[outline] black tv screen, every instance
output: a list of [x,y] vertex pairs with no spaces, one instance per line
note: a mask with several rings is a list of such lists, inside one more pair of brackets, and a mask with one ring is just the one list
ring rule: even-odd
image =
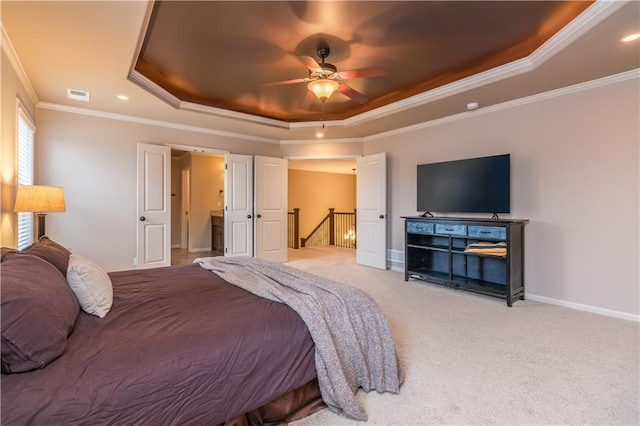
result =
[[510,213],[510,154],[417,165],[417,211],[428,212],[457,213]]

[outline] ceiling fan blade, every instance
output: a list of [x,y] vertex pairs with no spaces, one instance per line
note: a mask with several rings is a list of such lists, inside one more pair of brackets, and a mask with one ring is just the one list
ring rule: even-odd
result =
[[386,75],[386,70],[382,67],[374,67],[370,68],[366,68],[353,70],[339,71],[340,77],[343,79],[347,79],[367,77],[375,77],[382,76]]
[[322,69],[316,60],[309,56],[298,56],[298,58],[310,71],[319,73],[322,72]]
[[283,85],[299,83],[301,83],[309,81],[309,79],[307,78],[299,78],[295,79],[280,81],[264,83],[259,83],[258,86],[261,87],[265,87]]
[[359,104],[363,104],[369,101],[369,98],[365,95],[359,92],[354,89],[343,83],[340,83],[338,90],[341,93],[347,96]]
[[315,94],[309,90],[308,90],[305,97],[304,98],[301,103],[300,106],[301,109],[308,109],[316,98]]

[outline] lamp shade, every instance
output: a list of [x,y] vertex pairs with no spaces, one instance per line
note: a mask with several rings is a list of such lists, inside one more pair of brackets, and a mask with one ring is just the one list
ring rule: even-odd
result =
[[64,192],[62,187],[34,185],[19,185],[18,188],[14,208],[14,212],[65,212]]
[[334,91],[338,89],[339,83],[333,80],[322,78],[323,79],[314,80],[308,84],[308,89],[312,91],[317,97],[319,99],[324,102],[327,99],[332,95]]

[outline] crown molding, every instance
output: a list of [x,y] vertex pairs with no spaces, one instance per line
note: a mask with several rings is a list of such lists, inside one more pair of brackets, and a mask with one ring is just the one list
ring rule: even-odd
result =
[[331,160],[350,159],[354,159],[362,157],[362,155],[355,154],[351,155],[321,155],[314,156],[285,156],[282,158],[293,161],[300,160]]
[[[593,4],[528,56],[448,84],[343,120],[303,122],[288,122],[240,112],[182,101],[138,72],[131,68],[128,78],[179,110],[192,111],[290,130],[317,127],[323,125],[327,127],[350,127],[395,114],[441,99],[505,79],[532,71],[560,52],[571,43],[630,1],[596,0]],[[147,11],[147,15],[132,64],[138,55],[153,6],[152,0]],[[410,128],[419,128],[427,123],[421,123],[416,125],[381,133],[381,135],[401,133]],[[315,140],[280,140],[280,144],[318,143],[321,141]],[[446,122],[454,117],[466,116],[470,113],[465,112],[457,115],[427,122],[432,123]],[[324,143],[341,143],[342,139],[323,140]],[[369,140],[380,135],[371,135],[357,141]],[[350,138],[350,143],[357,140]]]
[[[544,43],[529,56],[422,93],[403,99],[346,119],[326,122],[324,126],[339,127],[349,127],[361,124],[413,108],[469,90],[532,71],[554,56],[590,29],[605,19],[629,1],[596,0],[593,4]],[[308,128],[319,126],[318,122],[289,122],[267,118],[260,116],[186,102],[182,102],[131,68],[130,78],[176,108],[206,113],[216,116],[221,116],[288,129]],[[142,32],[141,39],[145,36]]]
[[40,108],[136,123],[216,135],[246,140],[285,145],[344,143],[363,143],[388,137],[399,135],[480,115],[516,107],[582,91],[617,83],[633,79],[640,79],[640,68],[590,81],[510,101],[437,119],[360,138],[278,140],[222,131],[206,128],[131,116],[45,102],[38,102],[35,107]]
[[214,116],[230,118],[247,122],[251,122],[275,127],[289,129],[290,123],[282,121],[245,113],[238,112],[214,107],[190,102],[182,101],[178,98],[133,68],[127,76],[128,79],[155,96],[177,109],[180,110],[205,113]]
[[551,37],[546,42],[528,56],[535,68],[539,66],[569,45],[605,19],[625,5],[630,0],[618,0],[614,1],[608,0],[597,0],[565,27]]
[[501,103],[478,109],[479,110],[469,111],[397,129],[368,136],[363,138],[363,142],[366,142],[403,134],[430,127],[434,127],[440,125],[476,116],[495,112],[512,108],[570,94],[613,84],[633,79],[640,79],[640,68],[590,81],[573,85]]
[[154,82],[147,78],[136,70],[131,70],[127,77],[128,79],[153,95],[159,98],[173,107],[179,109],[181,104],[181,100]]
[[[303,122],[289,122],[182,101],[138,72],[133,67],[144,36],[149,19],[145,21],[128,78],[166,102],[180,110],[195,111],[289,130],[319,127],[351,127],[394,114],[468,90],[534,70],[561,51],[596,25],[627,4],[629,0],[620,1],[596,0],[592,5],[527,57],[434,89],[343,120]],[[35,107],[109,119],[214,135],[250,141],[283,145],[361,143],[403,134],[422,129],[490,113],[627,80],[640,78],[640,68],[626,72],[509,101],[472,111],[467,111],[457,114],[360,138],[322,139],[294,139],[280,140],[164,121],[40,101],[22,64],[4,26],[0,20],[0,46],[18,77],[29,99]],[[154,1],[150,0],[146,14],[151,14]]]
[[240,120],[246,122],[251,122],[265,125],[280,128],[290,129],[291,127],[289,122],[264,117],[251,114],[245,113],[194,103],[182,101],[179,105],[179,109],[183,110],[201,112],[207,113],[211,115],[218,116]]
[[15,71],[29,98],[33,105],[36,105],[39,101],[37,94],[30,81],[26,72],[23,67],[15,49],[4,26],[0,20],[0,31],[1,29],[0,44],[2,49],[6,54],[11,65]]
[[363,142],[363,138],[347,138],[327,139],[323,139],[319,138],[317,139],[313,139],[281,140],[279,145],[289,145],[312,144],[325,144],[329,143],[333,144],[346,143],[359,143]]
[[36,106],[38,108],[46,109],[96,117],[142,124],[175,129],[227,137],[258,142],[279,144],[278,140],[273,139],[217,130],[197,126],[185,125],[177,123],[120,114],[76,107],[46,102],[39,102]]
[[230,118],[243,121],[256,123],[274,127],[287,129],[291,128],[290,123],[283,121],[250,114],[184,101],[181,100],[136,70],[132,68],[126,78],[170,105],[179,110],[198,112],[220,117]]
[[301,129],[319,127],[324,126],[325,128],[332,127],[345,127],[344,122],[346,120],[329,120],[325,121],[321,120],[319,121],[315,121],[293,122],[289,123],[289,129]]
[[151,18],[154,7],[155,0],[150,0],[148,4],[138,40],[133,56],[127,78],[139,86],[175,108],[179,110],[199,112],[215,116],[231,118],[247,122],[252,122],[275,127],[288,129],[290,123],[283,121],[259,116],[252,114],[238,112],[190,102],[183,101],[142,74],[135,69],[136,62],[144,43],[145,37]]
[[494,68],[437,88],[349,118],[344,120],[344,127],[357,125],[422,105],[469,90],[532,71],[557,54],[574,41],[627,3],[627,1],[596,0],[593,4],[528,56]]
[[515,76],[533,70],[533,65],[529,58],[524,58],[474,75],[422,93],[364,113],[344,120],[344,126],[348,127],[361,124],[413,108],[469,90],[483,86],[506,78]]
[[144,43],[145,35],[147,31],[151,16],[154,8],[155,0],[149,0],[141,28],[136,47],[135,47],[128,74],[126,78],[150,93],[154,95],[175,108],[178,108],[180,104],[181,100],[169,92],[137,71],[135,67],[140,52]]
[[[161,87],[133,69],[134,59],[128,78],[179,110],[194,111],[286,129],[296,129],[317,127],[323,124],[327,127],[350,127],[403,111],[477,87],[533,70],[554,56],[572,42],[606,18],[625,5],[628,1],[596,0],[591,6],[527,57],[446,85],[344,120],[305,122],[288,122],[181,101]],[[278,143],[282,145],[339,143],[357,143],[405,133],[481,114],[488,113],[599,86],[638,77],[638,69],[631,71],[499,104],[473,111],[462,113],[360,138],[279,140],[169,122],[62,105],[40,101],[21,62],[4,26],[0,20],[1,37],[0,44],[31,101],[36,107],[98,117],[138,123],[268,143]],[[145,18],[134,60],[139,51],[149,19]],[[149,1],[146,15],[150,16],[154,1]]]

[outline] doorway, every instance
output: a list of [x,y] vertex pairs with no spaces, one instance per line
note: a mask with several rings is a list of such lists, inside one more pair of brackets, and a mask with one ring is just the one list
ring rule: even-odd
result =
[[[334,209],[334,225],[340,226],[340,230],[334,229],[333,245],[323,237],[318,240],[317,235],[322,230],[316,230],[311,239],[305,242],[305,247],[297,249],[289,248],[290,259],[296,259],[303,257],[325,256],[328,250],[340,251],[342,246],[342,255],[348,257],[355,248],[356,168],[356,156],[346,158],[324,159],[289,159],[289,195],[288,202],[289,212],[293,212],[294,208],[300,209],[298,213],[299,227],[299,237],[307,239],[314,230],[329,214],[329,208]],[[345,238],[350,239],[351,244],[346,244]],[[355,264],[355,255],[352,260]]]
[[196,152],[171,148],[171,224],[171,264],[189,263],[196,258],[223,255],[223,247],[214,247],[214,235],[213,216],[221,217],[224,204],[224,155],[216,153]]

